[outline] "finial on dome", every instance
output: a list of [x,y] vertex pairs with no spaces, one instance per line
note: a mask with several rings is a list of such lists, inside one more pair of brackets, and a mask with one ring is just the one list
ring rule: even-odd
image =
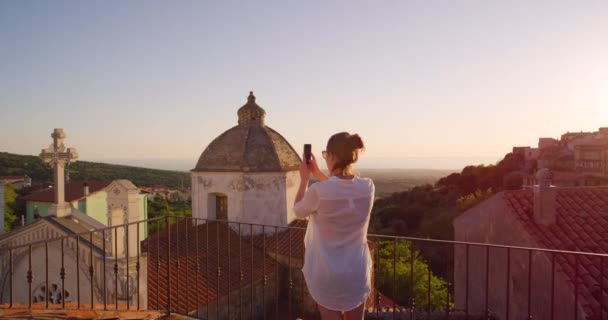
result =
[[265,126],[265,111],[259,106],[255,103],[256,98],[251,90],[246,104],[241,107],[238,111],[238,121],[239,125],[244,125],[255,124]]

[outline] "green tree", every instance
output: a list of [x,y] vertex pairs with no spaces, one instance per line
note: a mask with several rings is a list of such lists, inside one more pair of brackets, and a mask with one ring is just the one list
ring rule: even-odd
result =
[[[169,205],[169,202],[164,198],[158,195],[148,198],[148,218],[152,219],[166,215],[172,215],[173,213]],[[160,219],[149,223],[149,233],[153,234],[164,229],[166,225],[166,219]]]
[[[390,241],[382,241],[377,244],[379,259],[377,272],[380,290],[385,294],[390,297],[398,304],[404,306],[410,305],[412,296],[416,307],[421,308],[427,308],[429,304],[428,296],[429,292],[429,275],[430,277],[430,304],[432,309],[444,309],[447,303],[453,308],[453,301],[448,301],[447,282],[430,271],[428,265],[423,259],[418,251],[411,248],[411,243],[407,242],[398,242],[396,248],[396,252],[394,250],[394,243]],[[391,297],[393,290],[397,293],[397,297]],[[413,270],[412,267],[412,257],[413,259]],[[395,268],[396,273],[392,272]],[[393,255],[394,251],[397,255]]]
[[[148,216],[150,219],[164,216],[191,217],[192,215],[192,209],[191,200],[176,200],[172,201],[158,195],[154,197],[149,198],[148,203]],[[164,230],[167,220],[163,219],[160,219],[150,223],[149,232],[152,234],[158,231]],[[170,224],[177,222],[177,218],[170,218],[169,221]]]
[[17,218],[16,216],[17,206],[17,194],[13,186],[8,183],[5,187],[4,195],[5,211],[5,219],[3,228],[8,233],[11,229],[12,225]]
[[491,197],[494,193],[491,187],[485,191],[479,190],[473,193],[463,196],[458,199],[458,203],[460,207],[461,211],[465,211],[473,207]]

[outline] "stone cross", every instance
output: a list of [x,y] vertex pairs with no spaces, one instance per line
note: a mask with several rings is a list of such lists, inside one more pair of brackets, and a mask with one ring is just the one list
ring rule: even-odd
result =
[[40,156],[44,162],[49,164],[54,170],[54,202],[49,209],[48,214],[60,217],[68,215],[71,210],[70,205],[65,202],[65,187],[64,168],[66,164],[76,161],[78,155],[75,148],[66,148],[63,142],[66,136],[62,129],[58,128],[57,127],[51,135],[53,142],[48,148],[42,150]]

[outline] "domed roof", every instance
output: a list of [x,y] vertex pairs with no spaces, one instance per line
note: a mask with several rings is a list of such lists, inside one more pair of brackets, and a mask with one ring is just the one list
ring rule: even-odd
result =
[[298,170],[301,161],[299,156],[290,144],[279,133],[265,125],[265,119],[266,111],[256,104],[254,95],[251,91],[247,103],[238,110],[238,125],[226,131],[211,142],[201,155],[196,166],[192,171],[214,172],[282,172]]

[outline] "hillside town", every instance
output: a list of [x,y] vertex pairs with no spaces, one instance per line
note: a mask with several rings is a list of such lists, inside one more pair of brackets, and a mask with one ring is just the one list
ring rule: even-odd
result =
[[[560,186],[595,186],[608,184],[608,127],[603,127],[594,132],[569,132],[562,134],[559,139],[551,138],[539,138],[537,147],[523,146],[513,147],[512,153],[523,156],[528,165],[537,168],[546,168],[551,170],[553,174],[553,184]],[[527,180],[534,179],[531,175]]]
[[[300,272],[303,264],[303,244],[307,221],[296,219],[291,204],[295,196],[300,156],[280,134],[266,125],[266,111],[257,104],[255,96],[251,92],[246,103],[238,111],[238,124],[213,140],[202,153],[191,172],[192,189],[171,190],[165,186],[138,187],[128,180],[98,181],[67,181],[63,168],[79,159],[75,148],[65,148],[63,129],[52,132],[53,143],[39,155],[54,172],[55,181],[50,187],[35,189],[29,176],[3,176],[2,190],[31,188],[30,192],[19,197],[24,210],[8,232],[0,236],[3,259],[0,268],[2,294],[0,298],[5,307],[17,305],[61,305],[87,302],[92,308],[109,309],[166,310],[207,319],[233,319],[247,310],[252,318],[283,317],[296,313],[305,318],[315,318],[316,308]],[[446,312],[456,315],[462,312],[476,316],[508,314],[507,318],[521,318],[531,313],[541,318],[561,318],[555,314],[580,314],[581,318],[591,319],[608,306],[602,280],[606,266],[601,257],[571,258],[567,252],[608,253],[607,230],[608,187],[600,186],[606,176],[607,130],[603,128],[596,132],[564,135],[559,139],[540,138],[538,148],[514,147],[511,155],[525,159],[522,170],[536,169],[536,173],[517,189],[497,190],[457,216],[453,221],[454,239],[460,243],[486,243],[487,247],[453,246],[453,268],[433,270],[434,259],[417,261],[429,275],[429,286],[416,289],[406,298],[395,294],[396,288],[383,280],[390,271],[377,259],[378,283],[366,304],[368,315],[405,314],[443,308],[441,301],[448,301]],[[162,211],[151,214],[154,199],[168,201],[192,201],[192,209],[181,216],[172,216]],[[399,258],[393,253],[393,263],[406,266],[411,262],[404,260],[420,244],[422,257],[429,254],[428,245],[411,242]],[[551,299],[536,300],[533,309],[527,307],[532,280],[525,275],[535,274],[534,291],[553,292]],[[429,300],[426,308],[414,309],[414,305],[425,304],[425,291],[448,291],[447,295]],[[369,243],[378,250],[389,250],[382,234]],[[513,246],[513,250],[528,250],[531,259],[526,267],[526,257],[495,246]],[[536,250],[563,250],[564,254],[556,257],[552,252]],[[390,261],[391,254],[382,253],[377,257]],[[576,304],[567,304],[573,291],[576,298]],[[191,293],[185,298],[179,293],[184,290]],[[422,290],[422,297],[416,297],[416,290]],[[486,291],[491,280],[493,291]]]
[[157,1],[0,0],[0,320],[26,319],[273,320],[608,320],[608,9],[608,1]]

